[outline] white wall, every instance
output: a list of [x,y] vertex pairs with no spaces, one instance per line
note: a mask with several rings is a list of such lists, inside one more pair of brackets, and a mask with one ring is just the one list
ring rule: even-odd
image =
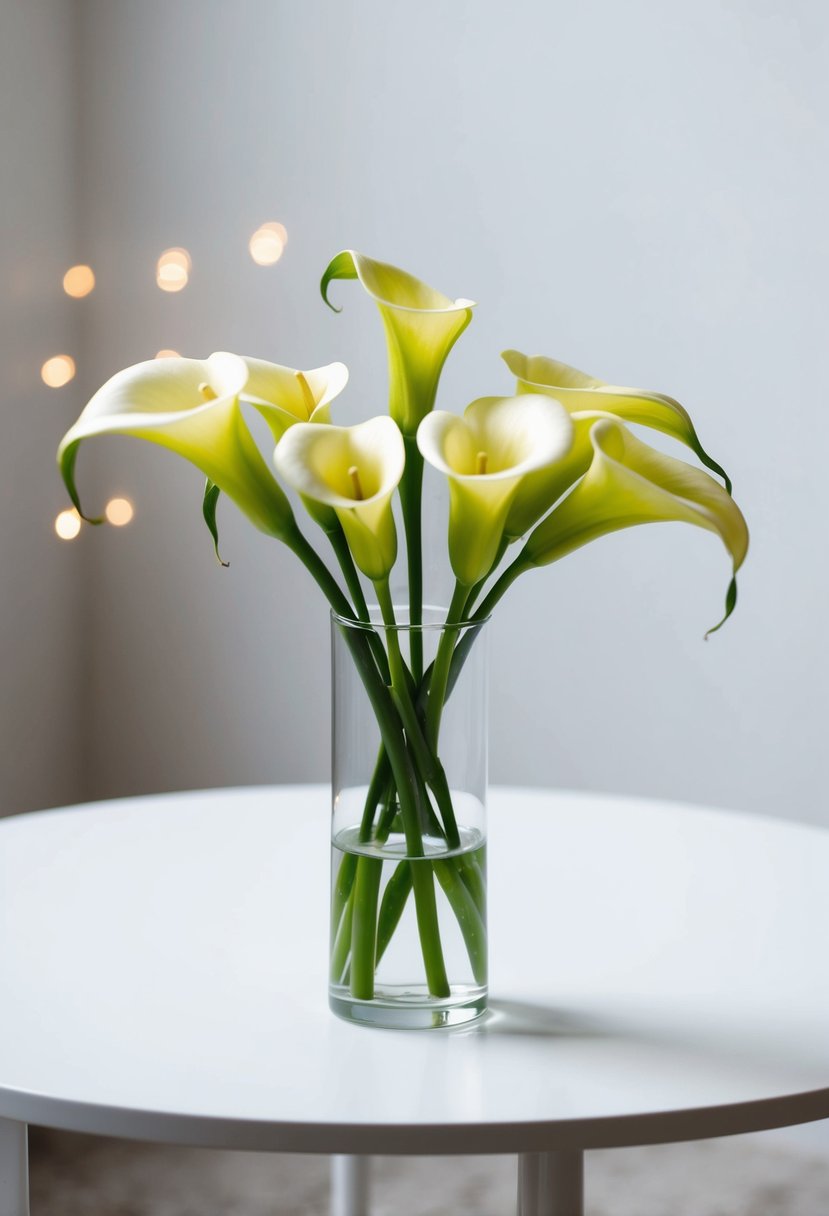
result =
[[[826,822],[823,749],[827,703],[824,467],[827,423],[821,359],[827,325],[827,10],[816,0],[590,3],[305,3],[88,0],[82,4],[83,254],[100,272],[86,333],[90,384],[166,345],[194,355],[226,347],[303,367],[344,357],[353,377],[340,417],[349,419],[384,409],[384,355],[378,320],[355,284],[336,287],[346,311],[335,318],[317,298],[317,280],[330,255],[348,245],[405,266],[451,294],[472,296],[481,305],[445,376],[439,404],[456,409],[478,394],[510,389],[497,354],[506,345],[551,354],[613,381],[668,390],[691,408],[704,442],[730,470],[754,535],[735,620],[706,645],[701,634],[719,616],[728,566],[715,538],[678,525],[633,531],[599,543],[519,585],[494,622],[493,779],[641,792]],[[86,725],[100,795],[170,787],[326,777],[328,760],[328,645],[324,605],[288,555],[224,510],[224,544],[232,569],[217,570],[199,518],[201,478],[165,453],[122,439],[81,456],[81,482],[93,495],[126,488],[139,508],[132,528],[83,537],[84,558],[94,568],[86,619],[94,645],[94,692]],[[289,251],[274,269],[255,268],[246,253],[246,238],[261,221],[276,218],[289,228]],[[189,288],[164,297],[153,284],[153,258],[173,243],[189,247],[195,264]]]
[[53,535],[53,517],[66,505],[53,460],[57,443],[82,402],[70,387],[57,393],[40,382],[41,363],[57,353],[77,354],[80,313],[61,292],[62,274],[75,259],[74,131],[75,127],[74,6],[57,0],[27,4],[19,0],[0,0],[0,92],[4,113],[0,128],[0,399],[0,622],[0,815],[69,801],[84,794],[84,668],[86,641],[81,604],[85,582],[79,575],[79,557]]

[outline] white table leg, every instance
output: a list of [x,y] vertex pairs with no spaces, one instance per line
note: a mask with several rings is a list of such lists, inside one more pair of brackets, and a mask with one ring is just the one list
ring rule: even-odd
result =
[[29,1216],[28,1158],[27,1145],[27,1124],[0,1118],[0,1216]]
[[518,1216],[583,1216],[584,1208],[583,1165],[583,1155],[580,1151],[521,1154],[518,1160]]
[[[370,1158],[365,1156],[337,1155],[331,1157],[331,1216],[368,1216],[369,1198],[369,1168]],[[5,1216],[1,1211],[0,1216]]]

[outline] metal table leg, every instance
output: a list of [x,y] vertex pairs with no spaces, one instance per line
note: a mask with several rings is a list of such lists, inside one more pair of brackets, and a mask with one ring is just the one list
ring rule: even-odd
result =
[[584,1216],[583,1153],[579,1151],[521,1154],[518,1160],[518,1216]]
[[0,1118],[0,1216],[29,1216],[28,1156],[27,1145],[27,1124]]
[[[331,1157],[331,1216],[368,1216],[369,1196],[369,1170],[370,1158],[366,1156],[339,1155]],[[6,1216],[1,1210],[0,1216]]]

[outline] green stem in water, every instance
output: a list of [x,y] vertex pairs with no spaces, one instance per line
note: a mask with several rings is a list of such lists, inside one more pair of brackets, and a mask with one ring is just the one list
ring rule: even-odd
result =
[[[343,982],[349,959],[352,937],[353,893],[352,886],[336,931],[333,937],[330,971],[332,982],[339,984]],[[354,860],[354,872],[356,875],[356,867],[357,859],[356,855],[346,855]]]
[[358,999],[371,1000],[374,995],[374,981],[376,962],[377,918],[379,892],[383,863],[382,858],[362,855],[358,858],[356,875],[351,903],[352,913],[351,957],[350,989],[352,996]]
[[379,963],[398,925],[412,889],[412,867],[408,861],[402,860],[396,867],[385,888],[379,911],[376,947],[376,965]]
[[434,861],[434,870],[452,908],[462,932],[476,981],[480,984],[485,984],[487,976],[487,938],[484,923],[475,900],[460,876],[457,857]]
[[[397,713],[387,687],[380,678],[365,638],[356,636],[360,630],[344,629],[343,635],[351,652],[375,714],[397,787],[409,856],[424,856],[420,825],[421,812],[416,773],[407,749]],[[434,996],[445,997],[450,995],[440,939],[434,884],[427,867],[416,867],[413,880],[418,929],[429,991]],[[287,538],[287,542],[318,584],[337,614],[354,620],[351,606],[322,560],[296,526]]]

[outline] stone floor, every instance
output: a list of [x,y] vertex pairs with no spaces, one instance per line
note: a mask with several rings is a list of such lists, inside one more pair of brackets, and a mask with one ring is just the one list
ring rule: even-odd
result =
[[[310,1156],[227,1153],[136,1144],[31,1129],[32,1216],[326,1216],[328,1196],[327,1160]],[[770,1142],[766,1136],[653,1148],[591,1153],[587,1160],[587,1216],[829,1216],[829,1163]],[[515,1159],[497,1158],[378,1158],[374,1160],[372,1216],[511,1216],[515,1207]]]

